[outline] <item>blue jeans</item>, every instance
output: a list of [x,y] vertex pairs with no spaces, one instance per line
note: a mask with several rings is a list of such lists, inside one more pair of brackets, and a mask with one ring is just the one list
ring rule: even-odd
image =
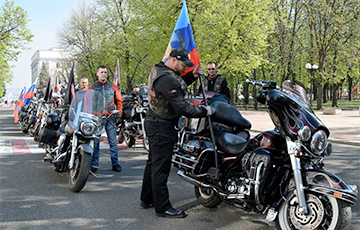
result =
[[[110,147],[110,153],[112,166],[114,166],[118,164],[118,149],[116,137],[116,125],[112,125],[115,124],[115,116],[112,116],[109,120],[114,124],[111,124],[110,122],[106,122],[105,125],[105,129],[107,134]],[[94,150],[92,160],[92,166],[98,167],[99,165],[99,144],[100,144],[98,139],[95,139],[94,144]],[[103,127],[105,123],[101,122],[101,127]]]

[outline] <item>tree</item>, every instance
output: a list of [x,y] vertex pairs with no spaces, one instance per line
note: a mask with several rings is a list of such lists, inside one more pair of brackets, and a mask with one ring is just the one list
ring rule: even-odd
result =
[[5,84],[11,82],[13,77],[11,70],[12,66],[8,65],[10,61],[17,61],[18,57],[22,50],[28,49],[27,45],[31,42],[33,36],[28,28],[27,29],[29,19],[28,19],[26,11],[24,11],[22,7],[16,6],[14,2],[6,0],[4,5],[0,8],[0,97],[4,95],[5,89]]

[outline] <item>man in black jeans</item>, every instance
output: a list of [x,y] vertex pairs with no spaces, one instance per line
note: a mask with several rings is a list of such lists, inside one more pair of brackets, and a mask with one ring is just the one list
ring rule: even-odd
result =
[[177,48],[172,51],[166,63],[160,62],[154,66],[149,76],[148,85],[150,101],[149,105],[149,109],[146,114],[145,127],[150,146],[149,154],[144,173],[142,190],[140,200],[140,206],[143,208],[155,207],[156,216],[165,217],[182,218],[186,216],[185,212],[173,208],[170,202],[167,182],[171,167],[171,163],[173,151],[173,147],[176,141],[176,135],[175,126],[181,115],[188,117],[204,117],[211,114],[210,107],[199,107],[189,104],[184,98],[187,86],[201,74],[202,68],[195,68],[193,72],[188,76],[180,77],[181,73],[188,67],[194,67],[193,63],[189,59],[189,52],[182,48]]

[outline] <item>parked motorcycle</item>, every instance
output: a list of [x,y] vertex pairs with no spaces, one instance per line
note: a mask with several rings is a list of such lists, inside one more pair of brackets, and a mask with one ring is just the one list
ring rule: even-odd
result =
[[120,111],[114,110],[111,114],[107,115],[105,100],[102,94],[96,91],[88,89],[77,92],[69,108],[67,116],[67,122],[59,128],[57,134],[59,137],[57,143],[57,148],[54,149],[51,154],[53,159],[48,160],[55,165],[55,170],[59,172],[70,171],[70,190],[74,192],[80,192],[85,185],[89,175],[91,167],[92,157],[94,146],[94,140],[100,136],[104,129],[100,125],[101,122],[110,122],[109,118],[120,114]]
[[135,143],[136,139],[142,139],[144,144],[144,148],[149,152],[149,145],[144,128],[144,123],[148,106],[147,90],[147,86],[142,86],[139,93],[135,94],[130,97],[123,97],[123,107],[122,122],[117,125],[118,143],[124,143],[130,147],[132,147]]
[[21,126],[22,132],[24,133],[28,133],[29,129],[33,128],[33,127],[35,123],[35,119],[37,108],[37,102],[34,100],[36,99],[31,99],[28,105],[21,107],[21,110],[19,114],[19,123]]
[[195,185],[195,194],[198,201],[205,207],[214,208],[223,201],[243,209],[264,214],[269,221],[276,221],[277,229],[345,229],[350,225],[351,217],[351,205],[356,205],[358,191],[356,185],[349,185],[337,176],[325,170],[323,159],[331,154],[332,148],[328,140],[330,132],[314,113],[307,99],[305,91],[301,84],[291,81],[284,81],[281,89],[276,87],[276,82],[257,81],[248,79],[247,83],[262,87],[257,95],[257,99],[260,103],[267,104],[267,110],[275,126],[275,130],[262,132],[251,139],[249,132],[251,125],[234,106],[220,102],[214,102],[210,106],[213,111],[210,124],[207,118],[185,119],[180,119],[179,123],[181,128],[178,141],[173,160],[174,165],[179,167],[178,176]]

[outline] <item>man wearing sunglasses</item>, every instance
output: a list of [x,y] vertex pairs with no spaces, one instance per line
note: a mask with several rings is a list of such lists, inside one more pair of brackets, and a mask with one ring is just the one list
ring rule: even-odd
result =
[[[228,84],[226,80],[222,75],[218,74],[217,75],[218,70],[217,65],[215,62],[210,62],[207,64],[207,68],[208,76],[205,76],[203,82],[205,91],[210,91],[224,95],[229,102],[230,99],[230,92]],[[202,89],[200,85],[199,91],[197,92],[202,93]]]

